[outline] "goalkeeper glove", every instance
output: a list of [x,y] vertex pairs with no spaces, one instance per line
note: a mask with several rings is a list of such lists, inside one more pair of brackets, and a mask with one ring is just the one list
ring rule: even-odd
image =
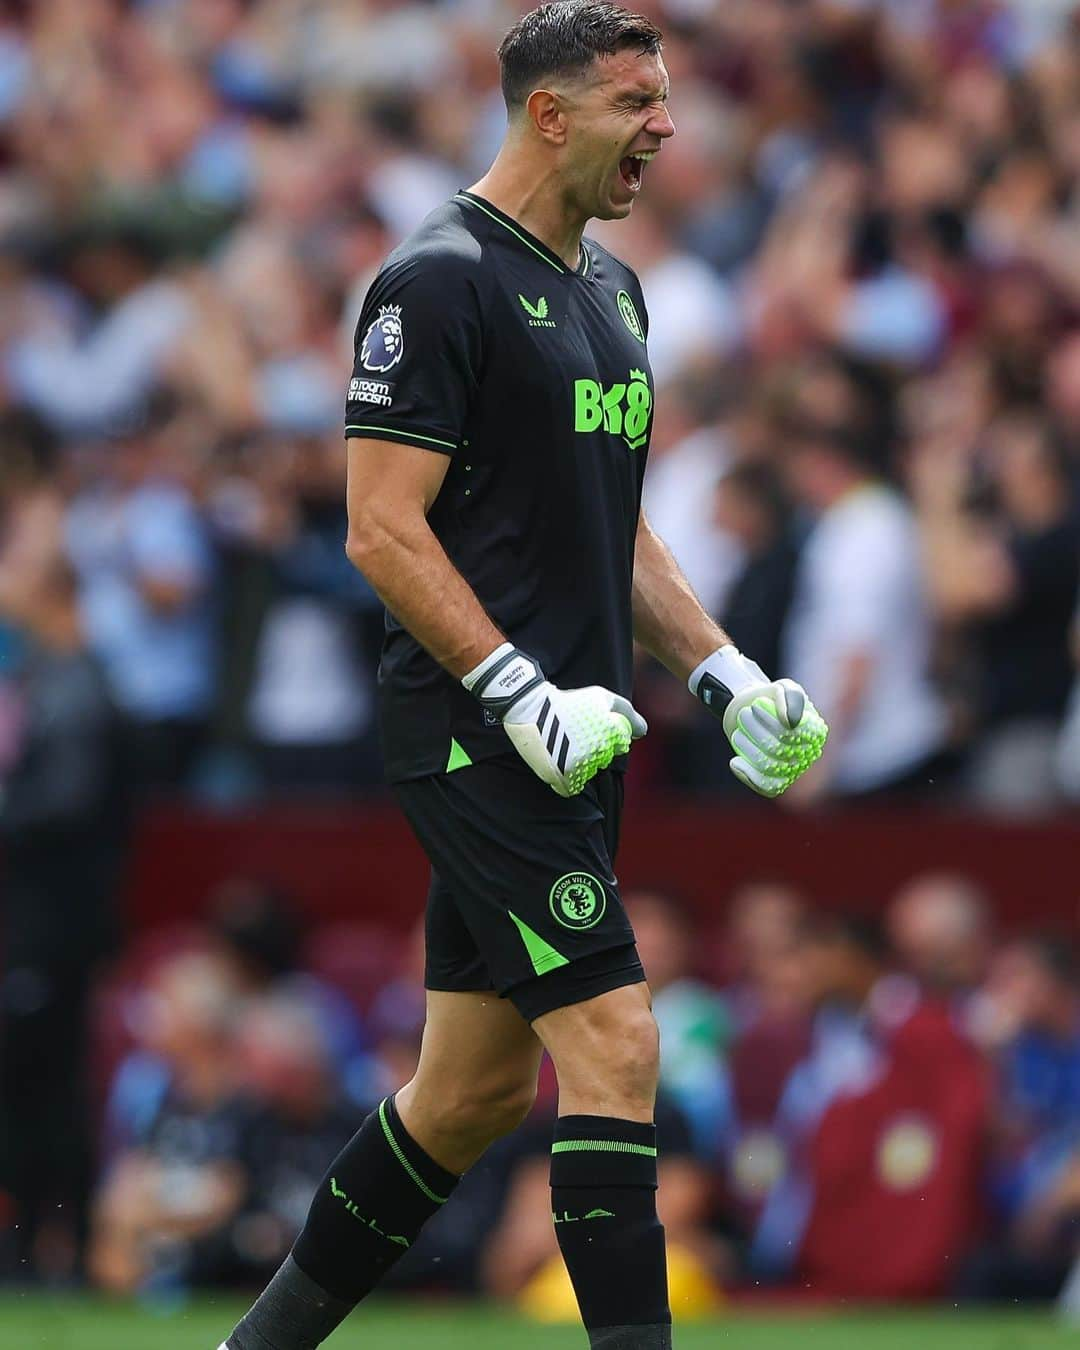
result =
[[758,665],[728,644],[709,655],[692,673],[687,685],[714,715],[720,718],[736,756],[730,761],[731,771],[741,782],[759,794],[770,798],[779,796],[820,757],[828,734],[828,727],[800,685],[789,679],[770,681]]
[[628,752],[632,740],[645,736],[648,726],[626,698],[599,686],[565,691],[546,681],[537,661],[505,642],[462,680],[463,686],[477,697],[483,706],[498,716],[515,749],[532,771],[563,798],[578,794],[596,773],[609,766],[614,756]]

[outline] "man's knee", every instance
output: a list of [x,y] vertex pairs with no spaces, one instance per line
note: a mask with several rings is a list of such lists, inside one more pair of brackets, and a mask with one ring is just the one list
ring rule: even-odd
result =
[[650,1102],[655,1095],[659,1071],[659,1030],[651,1009],[643,1005],[637,1010],[610,1024],[606,1018],[594,1025],[591,1043],[593,1064],[603,1078],[625,1084],[629,1092],[649,1097]]
[[659,1071],[659,1034],[644,984],[620,990],[547,1016],[537,1026],[554,1059],[563,1099],[573,1099],[576,1109],[592,1109],[601,1114],[631,1112],[636,1116],[651,1114]]
[[525,1120],[536,1100],[536,1078],[529,1079],[496,1077],[476,1083],[462,1082],[440,1092],[419,1094],[432,1115],[437,1117],[437,1131],[448,1136],[485,1145],[511,1132]]

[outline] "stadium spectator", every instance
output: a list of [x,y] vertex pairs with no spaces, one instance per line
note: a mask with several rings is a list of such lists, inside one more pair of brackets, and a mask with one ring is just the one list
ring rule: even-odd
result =
[[130,726],[129,769],[140,788],[177,787],[186,781],[205,738],[215,693],[214,622],[211,595],[213,564],[205,524],[168,455],[175,408],[159,400],[147,422],[101,453],[97,473],[86,480],[69,506],[66,541],[79,579],[81,604],[91,645],[102,661],[116,699]]
[[189,307],[181,285],[158,273],[159,252],[147,229],[136,222],[108,224],[87,221],[74,226],[59,242],[61,288],[48,307],[29,307],[26,326],[17,331],[4,359],[5,378],[18,400],[45,418],[58,431],[74,437],[106,433],[137,414],[161,377],[167,355],[190,319]]
[[733,1031],[731,1015],[717,992],[691,974],[694,934],[690,919],[670,896],[657,891],[634,891],[623,898],[635,932],[638,949],[649,972],[649,986],[661,1040],[660,1085],[684,1114],[691,1131],[695,1149],[704,1159],[715,1157],[719,1138],[728,1129],[730,1108],[725,1056]]
[[320,1041],[351,1098],[365,1105],[371,1098],[368,1034],[358,1011],[346,993],[312,971],[301,968],[306,925],[298,904],[277,887],[252,877],[236,877],[219,884],[206,900],[209,951],[218,959],[237,999],[248,1001],[271,997],[284,998],[307,1011],[319,1027]]
[[740,1028],[745,1028],[762,1019],[800,1015],[805,1006],[803,980],[791,959],[797,947],[803,921],[808,908],[806,898],[793,887],[774,881],[754,881],[739,888],[730,896],[726,931],[727,987],[726,995]]
[[95,1203],[89,1266],[94,1282],[113,1293],[151,1292],[170,1293],[213,1277],[217,1259],[214,1238],[239,1214],[251,1182],[243,1162],[243,1145],[251,1111],[239,1094],[237,1066],[233,1052],[236,1007],[226,971],[209,955],[190,952],[164,961],[149,980],[137,1014],[137,1030],[150,1063],[162,1066],[157,1074],[130,1060],[114,1084],[110,1109],[113,1138],[122,1141],[101,1183]]
[[964,1279],[964,1291],[977,1297],[1000,1299],[1052,1297],[1059,1291],[1077,1253],[1076,1225],[1080,1215],[1080,995],[1075,958],[1070,946],[1058,939],[1037,937],[1018,940],[1002,949],[994,959],[985,988],[986,1009],[983,1025],[998,1068],[995,1154],[991,1169],[992,1196],[999,1222],[997,1240],[974,1257]]
[[786,455],[787,476],[794,498],[816,517],[800,559],[790,616],[785,631],[786,668],[812,689],[830,727],[830,741],[821,765],[805,780],[804,800],[827,792],[856,798],[871,792],[920,791],[941,772],[946,729],[945,710],[929,679],[930,630],[913,519],[901,496],[878,478],[858,428],[830,425],[793,427]]
[[372,1003],[371,1016],[373,1039],[372,1071],[374,1076],[373,1094],[380,1098],[399,1089],[413,1076],[418,1062],[426,1009],[424,982],[425,945],[424,940],[424,920],[422,915],[411,931],[398,969],[394,972],[384,971],[381,986]]
[[240,1154],[250,1184],[241,1210],[222,1232],[202,1244],[198,1265],[201,1280],[254,1285],[269,1278],[289,1250],[304,1221],[311,1198],[326,1169],[326,1161],[354,1134],[371,1102],[361,1108],[344,1098],[319,1024],[308,1006],[285,995],[269,995],[252,1000],[239,1017],[235,1042],[238,1084],[256,1108],[241,1136]]
[[1056,738],[1073,678],[1068,630],[1080,593],[1080,526],[1072,475],[1043,418],[1019,410],[999,418],[986,429],[981,468],[985,491],[991,495],[987,508],[976,515],[965,498],[973,483],[954,472],[937,471],[944,484],[933,500],[924,495],[923,530],[936,562],[938,607],[951,621],[967,623],[978,655],[979,685],[975,693],[982,733],[970,765],[970,793],[983,806],[1038,812],[1053,804],[1058,794],[1054,765]]
[[60,517],[54,491],[32,473],[13,511],[9,536],[0,541],[0,619],[19,633],[24,649],[15,674],[8,754],[0,756],[0,845],[5,855],[0,900],[4,932],[0,1001],[4,1032],[0,1050],[0,1182],[14,1202],[12,1276],[79,1279],[83,1269],[93,1171],[93,1136],[87,1079],[90,1002],[103,959],[114,950],[119,928],[116,899],[126,834],[117,719],[102,672],[88,650],[77,607],[74,577],[61,549]]
[[376,644],[381,638],[381,616],[371,591],[346,558],[341,543],[346,531],[343,464],[338,441],[307,438],[264,448],[269,460],[261,480],[268,528],[259,542],[264,572],[264,599],[255,637],[245,717],[263,782],[270,791],[348,789],[374,784],[380,774],[373,739],[372,694]]
[[979,1195],[989,1114],[989,1085],[981,1058],[941,1005],[922,998],[913,982],[890,974],[883,934],[873,921],[843,917],[819,922],[807,930],[802,961],[817,1008],[813,1051],[787,1085],[779,1116],[788,1145],[788,1171],[770,1195],[753,1240],[754,1263],[770,1273],[794,1267],[805,1286],[829,1294],[868,1298],[916,1297],[941,1292],[954,1280],[957,1261],[975,1239],[981,1219]]
[[764,670],[781,669],[780,638],[787,621],[793,596],[800,544],[799,533],[791,521],[790,505],[773,465],[746,459],[731,466],[717,484],[715,511],[720,525],[742,546],[743,558],[720,613],[722,625],[740,649],[755,652]]
[[961,874],[933,873],[913,877],[890,901],[887,920],[890,940],[904,968],[917,979],[927,993],[963,1004],[975,993],[985,975],[993,938],[990,910],[980,888]]
[[804,898],[791,888],[775,883],[759,882],[742,887],[731,898],[726,938],[726,978],[725,999],[735,1018],[735,1036],[729,1053],[730,1121],[719,1139],[730,1212],[735,1224],[749,1232],[787,1165],[787,1144],[779,1130],[777,1113],[791,1072],[809,1055],[811,1031],[810,1004],[800,963],[801,934],[808,910]]
[[831,1103],[838,1097],[866,1089],[879,1067],[868,1022],[869,1000],[885,972],[885,946],[874,925],[852,918],[827,919],[817,916],[801,923],[796,939],[806,1002],[814,1013],[812,1037],[805,1059],[791,1067],[775,1107],[774,1129],[780,1169],[768,1191],[753,1234],[750,1257],[753,1270],[774,1279],[795,1269],[814,1199],[811,1150],[815,1133]]
[[701,381],[687,380],[658,394],[666,415],[658,427],[657,441],[652,445],[644,492],[645,509],[652,524],[668,544],[703,603],[712,612],[720,612],[739,561],[739,543],[718,518],[713,508],[715,490],[730,462],[728,438],[714,420],[716,393],[701,387]]
[[[1071,801],[1076,801],[1080,796],[1080,675],[1075,673],[1064,722],[1056,749],[1055,762],[1058,776],[1064,796]],[[1080,672],[1080,609],[1070,625],[1069,636],[1074,667]]]

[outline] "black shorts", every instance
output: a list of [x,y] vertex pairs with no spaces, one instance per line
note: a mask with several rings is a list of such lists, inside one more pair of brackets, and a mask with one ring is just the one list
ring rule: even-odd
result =
[[577,797],[559,798],[515,756],[493,758],[452,772],[394,784],[394,791],[433,868],[426,915],[426,988],[457,992],[493,990],[511,1000],[526,1020],[645,979],[613,870],[623,797],[622,773],[610,770],[599,773]]

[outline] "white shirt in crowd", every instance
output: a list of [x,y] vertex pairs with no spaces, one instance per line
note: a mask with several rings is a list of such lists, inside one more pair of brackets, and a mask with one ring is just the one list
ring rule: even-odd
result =
[[644,505],[651,526],[670,549],[706,610],[714,616],[720,613],[743,560],[741,545],[716,521],[716,496],[718,484],[728,466],[730,457],[722,437],[712,428],[697,429],[669,450],[650,459],[644,487]]
[[887,784],[941,748],[946,729],[946,711],[929,678],[930,628],[915,526],[910,512],[898,494],[884,485],[867,485],[842,498],[820,517],[806,544],[797,573],[795,597],[784,635],[785,656],[784,673],[803,683],[828,722],[834,718],[846,663],[857,654],[873,663],[857,716],[836,748],[834,784],[842,791],[859,792]]
[[258,739],[272,745],[327,745],[345,742],[361,733],[371,717],[371,695],[352,648],[345,617],[330,605],[308,597],[298,596],[280,600],[271,610],[260,637],[249,709],[250,726]]

